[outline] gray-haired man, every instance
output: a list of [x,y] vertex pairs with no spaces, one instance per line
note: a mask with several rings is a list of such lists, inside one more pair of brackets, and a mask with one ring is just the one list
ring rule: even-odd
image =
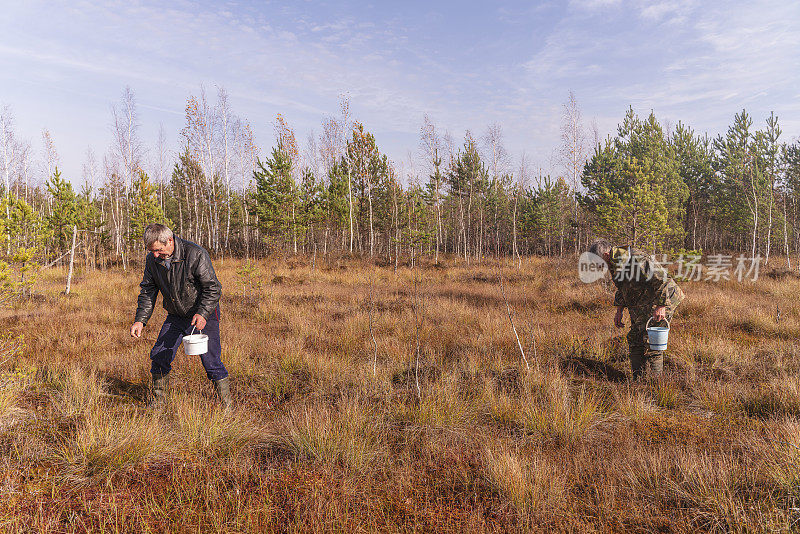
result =
[[151,352],[154,404],[161,404],[165,399],[172,362],[184,336],[190,334],[192,330],[199,330],[208,336],[209,351],[201,356],[201,361],[226,410],[231,407],[230,382],[227,371],[221,360],[221,347],[219,326],[220,314],[219,303],[222,287],[216,276],[208,252],[198,245],[175,236],[169,228],[160,224],[149,224],[144,233],[144,244],[148,250],[135,319],[130,331],[132,337],[139,338],[144,327],[152,314],[158,293],[162,293],[162,303],[168,314]]

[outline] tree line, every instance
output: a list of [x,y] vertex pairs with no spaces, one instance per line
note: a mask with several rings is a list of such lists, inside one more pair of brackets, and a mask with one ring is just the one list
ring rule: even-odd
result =
[[513,160],[504,145],[502,128],[496,123],[477,136],[468,130],[459,142],[424,115],[416,157],[394,163],[381,150],[366,126],[352,117],[348,99],[342,99],[337,115],[323,118],[320,135],[310,134],[302,150],[292,128],[280,114],[274,119],[274,145],[262,153],[256,145],[251,125],[233,112],[225,89],[219,89],[213,102],[204,89],[187,99],[179,152],[170,154],[162,127],[156,147],[143,146],[134,94],[128,87],[111,112],[112,143],[99,162],[92,149],[87,150],[80,190],[61,173],[54,139],[44,130],[40,157],[34,156],[30,142],[15,137],[13,115],[8,107],[0,109],[0,153],[2,200],[0,207],[1,279],[28,288],[39,266],[62,262],[71,249],[87,268],[128,265],[131,259],[141,259],[141,229],[151,221],[165,222],[183,236],[206,247],[212,254],[251,257],[272,254],[355,254],[398,265],[426,255],[436,262],[444,255],[468,262],[495,255],[561,255],[581,251],[598,234],[654,252],[681,250],[746,252],[768,258],[777,251],[787,260],[800,253],[800,141],[786,142],[774,113],[758,128],[746,110],[736,114],[726,133],[711,139],[680,122],[673,128],[660,123],[653,113],[642,118],[629,108],[612,136],[599,140],[596,127],[585,127],[575,96],[570,92],[561,117],[561,142],[550,175],[533,169],[525,154]]

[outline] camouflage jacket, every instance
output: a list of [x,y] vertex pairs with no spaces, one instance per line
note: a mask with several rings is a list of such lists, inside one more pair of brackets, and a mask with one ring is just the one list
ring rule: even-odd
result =
[[613,282],[617,289],[613,305],[631,308],[660,306],[675,307],[685,298],[683,292],[669,275],[666,269],[662,266],[652,257],[629,247],[613,247],[611,251],[612,265],[610,269]]

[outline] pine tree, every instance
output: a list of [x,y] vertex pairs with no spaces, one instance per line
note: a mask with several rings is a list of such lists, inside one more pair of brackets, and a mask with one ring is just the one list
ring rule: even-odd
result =
[[662,246],[665,236],[669,235],[669,212],[666,200],[657,184],[657,178],[648,161],[641,165],[634,157],[630,157],[621,164],[619,169],[621,180],[628,186],[617,190],[602,188],[598,212],[600,223],[605,232],[634,246],[647,245],[651,251]]
[[[345,229],[349,218],[348,175],[344,158],[334,162],[328,172],[328,180],[322,200],[326,223],[325,239],[323,243],[324,253],[327,253],[330,234],[338,229]],[[342,239],[342,248],[344,248],[345,237],[343,232]]]
[[0,261],[0,300],[14,293],[24,296],[30,295],[39,269],[37,258],[45,245],[52,236],[45,222],[36,210],[21,198],[13,197],[9,195],[4,198],[0,205],[0,239],[4,239],[8,236],[12,236],[7,243],[3,243],[3,249],[10,251],[8,263]]
[[670,141],[674,148],[678,162],[678,172],[688,189],[689,195],[685,228],[687,237],[687,247],[696,250],[702,248],[701,225],[705,224],[706,228],[716,213],[715,193],[719,191],[719,183],[712,166],[712,153],[709,139],[696,136],[692,129],[679,122]]
[[313,242],[315,238],[315,228],[317,228],[324,217],[324,196],[325,192],[323,183],[317,180],[314,174],[310,168],[306,167],[301,174],[301,179],[297,217],[297,221],[298,235],[302,238],[305,249],[305,244],[309,239]]
[[752,120],[745,110],[735,116],[733,125],[729,127],[725,136],[719,136],[713,143],[716,152],[714,162],[715,168],[722,176],[722,187],[725,191],[725,207],[728,227],[733,229],[735,233],[740,234],[744,231],[745,224],[751,227],[751,252],[754,257],[758,249],[758,238],[765,200],[765,192],[768,186],[761,166],[757,157],[757,149],[750,131]]
[[428,227],[425,222],[429,220],[431,212],[424,196],[424,191],[419,185],[412,185],[405,193],[405,219],[402,231],[403,242],[408,243],[412,266],[416,260],[416,257],[425,249],[430,247],[431,241],[434,234]]
[[756,132],[754,136],[754,146],[756,154],[758,168],[763,170],[765,190],[767,216],[765,223],[766,242],[765,247],[765,265],[769,263],[772,241],[772,236],[775,220],[774,210],[776,187],[778,181],[780,148],[779,139],[782,132],[777,119],[773,112],[767,120],[767,128]]
[[165,216],[160,206],[157,189],[155,185],[151,183],[149,177],[143,170],[139,169],[136,174],[132,184],[131,205],[131,234],[129,238],[131,242],[134,246],[141,241],[145,229],[148,224],[155,223],[160,223],[171,227],[172,223]]
[[77,198],[71,184],[61,177],[61,173],[56,166],[54,173],[46,185],[48,191],[52,198],[52,207],[51,212],[47,219],[47,224],[52,236],[53,244],[56,252],[64,252],[71,247],[73,229],[78,223],[78,205]]
[[[454,208],[457,214],[460,248],[463,252],[464,258],[468,259],[470,253],[480,254],[480,235],[476,239],[473,224],[473,210],[477,206],[488,183],[488,172],[480,157],[475,141],[468,133],[463,148],[452,162],[447,175],[447,182],[449,193],[456,201]],[[478,232],[482,231],[479,225]],[[482,215],[482,206],[478,206],[481,210]]]
[[[9,251],[9,256],[14,255],[17,249],[24,248],[31,248],[40,251],[50,238],[50,234],[42,217],[34,208],[23,199],[9,195],[3,198],[0,204],[0,242],[0,249]],[[9,242],[3,243],[7,238]]]
[[254,175],[256,189],[251,198],[250,212],[257,217],[259,229],[268,241],[268,246],[276,247],[289,241],[295,229],[293,216],[297,198],[296,188],[291,171],[291,158],[284,152],[280,144],[273,150],[271,158],[263,162],[259,159]]
[[599,230],[618,239],[628,240],[629,244],[655,250],[667,245],[683,243],[685,232],[684,225],[685,203],[689,195],[689,190],[679,174],[679,165],[675,150],[668,141],[661,127],[652,112],[644,122],[629,109],[614,139],[608,140],[604,147],[598,147],[592,159],[585,168],[582,182],[587,191],[581,201],[597,218]]
[[102,250],[109,247],[111,243],[111,237],[103,217],[103,214],[98,204],[92,197],[93,196],[91,186],[86,185],[78,197],[78,205],[79,235],[82,241],[81,248],[83,248],[87,267],[93,266],[98,257],[98,251]]
[[526,192],[527,199],[523,203],[521,218],[523,234],[537,241],[541,240],[545,254],[552,254],[556,252],[554,244],[557,239],[558,244],[558,252],[561,256],[564,252],[564,242],[573,202],[572,195],[568,185],[563,178],[553,180],[550,176],[540,177],[538,185]]
[[792,144],[784,144],[781,153],[781,165],[783,169],[783,176],[782,185],[786,201],[791,205],[790,216],[793,223],[793,241],[795,253],[800,252],[800,231],[798,231],[798,199],[800,196],[800,140]]

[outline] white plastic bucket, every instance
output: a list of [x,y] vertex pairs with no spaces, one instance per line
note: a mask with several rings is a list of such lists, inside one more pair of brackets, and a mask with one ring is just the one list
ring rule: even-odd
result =
[[660,351],[666,350],[668,342],[668,337],[670,326],[667,320],[667,327],[659,326],[649,326],[652,320],[651,316],[646,325],[646,329],[648,338],[648,342],[651,350]]
[[[183,340],[184,351],[186,355],[201,355],[208,352],[208,336],[201,333],[196,334],[192,334],[184,337]],[[194,327],[192,332],[194,332]]]

